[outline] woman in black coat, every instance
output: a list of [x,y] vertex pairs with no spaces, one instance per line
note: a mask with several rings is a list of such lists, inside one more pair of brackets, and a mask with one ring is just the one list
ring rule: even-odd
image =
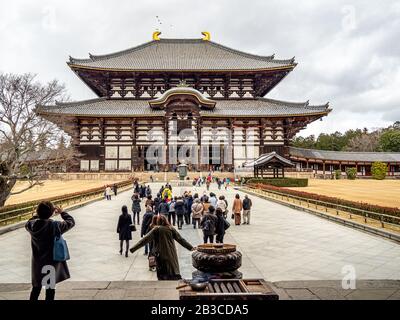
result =
[[[43,267],[48,266],[54,267],[55,275],[55,284],[70,278],[69,270],[66,261],[54,261],[53,257],[54,235],[56,228],[63,234],[75,226],[75,220],[67,213],[62,211],[60,207],[56,207],[50,202],[40,202],[37,208],[36,213],[24,226],[31,236],[32,256],[32,265],[31,269],[32,283],[32,290],[30,296],[30,300],[38,300],[42,286],[42,281],[44,277],[48,277],[48,274],[42,274]],[[49,286],[46,290],[46,300],[54,300],[55,292],[55,287]],[[49,218],[53,215],[58,213],[60,214],[63,221],[54,221]]]
[[125,206],[122,206],[122,213],[119,217],[117,228],[117,233],[119,233],[120,247],[120,251],[118,252],[122,255],[123,247],[123,243],[125,240],[126,244],[126,247],[125,256],[128,257],[129,240],[132,240],[132,232],[130,226],[131,224],[132,226],[132,219],[128,212],[127,206],[123,205]]
[[225,219],[224,214],[224,213],[221,208],[217,208],[216,211],[217,220],[216,227],[216,242],[219,243],[223,243],[224,239],[224,236],[226,231],[229,227],[230,226],[229,222]]
[[140,220],[141,204],[141,199],[140,199],[138,194],[134,194],[131,198],[132,202],[133,222],[134,225],[135,223],[136,215],[137,217],[137,224],[140,224]]

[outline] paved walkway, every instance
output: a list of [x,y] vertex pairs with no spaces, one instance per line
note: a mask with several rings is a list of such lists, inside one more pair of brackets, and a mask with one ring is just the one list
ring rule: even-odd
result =
[[[269,281],[312,280],[331,280],[343,278],[342,268],[354,268],[357,279],[400,279],[400,244],[365,233],[262,199],[253,197],[252,221],[251,225],[231,226],[225,239],[227,243],[236,243],[243,256],[243,264],[241,270],[246,278],[263,278]],[[69,264],[73,281],[143,281],[156,280],[156,274],[148,271],[147,262],[142,249],[126,258],[118,254],[119,244],[116,225],[122,204],[130,205],[130,191],[119,195],[111,201],[99,201],[70,212],[76,220],[76,227],[65,235],[69,245],[71,257]],[[23,228],[0,236],[0,283],[30,283],[30,243],[28,234]],[[190,252],[177,244],[182,275],[187,278],[191,277],[192,268]],[[182,235],[194,245],[201,244],[201,230],[195,230],[190,226],[183,226]],[[237,191],[230,189],[225,193],[230,204]],[[185,188],[175,187],[174,194],[181,193]],[[160,189],[160,184],[152,184],[153,191]],[[136,231],[133,241],[137,241],[139,236]],[[214,186],[210,189],[215,192],[219,190]],[[202,193],[204,188],[197,190]],[[244,193],[238,192],[243,197]]]
[[[400,281],[390,280],[362,280],[358,281],[357,288],[344,290],[341,286],[341,281],[324,280],[320,281],[310,280],[312,281],[292,281],[269,283],[270,287],[278,294],[280,300],[400,300]],[[179,293],[176,289],[178,281],[76,281],[66,281],[57,286],[56,295],[56,300],[168,300],[175,300],[179,299]],[[30,292],[30,284],[0,284],[0,300],[26,300]],[[44,299],[44,290],[42,290],[40,299]]]

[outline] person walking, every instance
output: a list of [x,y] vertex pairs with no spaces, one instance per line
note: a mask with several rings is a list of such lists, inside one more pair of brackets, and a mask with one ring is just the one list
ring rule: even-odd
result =
[[161,195],[162,199],[167,199],[167,202],[170,202],[172,199],[172,193],[170,187],[167,185],[164,189]]
[[169,209],[169,205],[167,196],[160,204],[158,209],[158,213],[164,215],[166,217],[168,217]]
[[197,224],[200,229],[200,223],[203,213],[204,209],[203,205],[198,198],[195,198],[191,209],[192,215],[193,228],[196,229],[196,226]]
[[153,251],[156,261],[157,276],[158,280],[178,280],[182,278],[180,274],[179,263],[176,248],[174,241],[176,241],[188,250],[194,250],[195,248],[179,234],[177,230],[170,225],[166,217],[162,215],[158,215],[153,218],[152,230],[144,236],[140,241],[133,246],[130,250],[133,253],[141,247],[148,243],[153,242]]
[[108,184],[105,191],[106,195],[106,199],[108,200],[111,200],[112,191],[110,186]]
[[123,242],[125,241],[126,244],[125,257],[128,257],[129,241],[130,240],[132,240],[132,232],[131,227],[132,223],[132,219],[128,212],[127,206],[123,205],[121,209],[122,213],[119,217],[118,223],[117,226],[117,233],[119,234],[120,246],[120,252],[119,250],[120,255],[122,255],[123,249]]
[[153,211],[154,209],[154,201],[152,200],[152,196],[150,195],[148,195],[145,202],[145,207],[146,209],[149,205],[152,209]]
[[209,240],[210,244],[214,242],[214,237],[216,233],[217,218],[215,214],[214,215],[215,209],[212,205],[208,209],[208,211],[204,214],[202,219],[201,220],[200,225],[202,229],[204,238],[203,237],[205,245]]
[[210,201],[209,200],[208,196],[206,196],[202,199],[204,199],[202,205],[203,203],[204,213],[207,212],[208,212],[208,210],[211,205]]
[[225,202],[225,198],[222,194],[219,198],[219,201],[218,199],[216,207],[217,209],[219,208],[221,209],[224,216],[226,219],[228,212],[228,206],[226,200]]
[[217,200],[218,202],[216,195],[212,192],[211,191],[209,201],[211,205],[215,208],[217,207]]
[[146,195],[146,188],[144,184],[142,184],[140,188],[140,190],[139,195],[142,200]]
[[149,185],[148,184],[145,190],[145,196],[147,197],[152,196],[152,191]]
[[114,184],[112,189],[115,196],[117,196],[117,189],[118,189],[116,184]]
[[169,205],[168,218],[169,223],[173,225],[174,227],[176,224],[176,218],[175,207],[175,203],[177,199],[177,197],[175,197],[170,201]]
[[[146,210],[144,216],[143,214],[141,229],[141,235],[142,239],[151,229],[150,227],[153,217],[155,216],[152,206],[146,206]],[[148,255],[150,251],[150,243],[148,243],[144,246],[145,248],[144,255]]]
[[216,227],[216,243],[223,243],[224,239],[224,236],[226,231],[230,226],[229,222],[225,219],[224,214],[221,208],[217,208],[216,211],[217,222]]
[[245,195],[245,197],[243,201],[243,224],[250,224],[250,214],[252,205],[252,201],[251,200],[248,196],[249,195]]
[[140,206],[141,200],[138,194],[134,194],[131,198],[132,202],[133,221],[133,224],[136,224],[135,220],[137,216],[137,222],[138,226],[140,223],[140,219],[141,205]]
[[[50,266],[54,268],[55,274],[54,284],[58,283],[70,278],[70,274],[66,261],[55,261],[53,253],[55,233],[63,234],[75,226],[75,222],[73,217],[59,207],[54,206],[52,202],[43,201],[38,204],[35,215],[26,222],[25,229],[30,233],[31,237],[32,258],[31,259],[31,277],[32,289],[30,295],[30,300],[38,300],[43,284],[43,279],[49,276],[45,273],[42,273],[44,267]],[[47,301],[55,299],[55,287],[46,286],[46,291],[45,298]],[[51,218],[53,214],[60,214],[63,221],[53,221]]]
[[156,197],[153,202],[154,202],[154,210],[155,214],[158,214],[159,213],[158,209],[159,211],[159,206],[161,202],[160,193],[158,193]]
[[236,194],[235,198],[233,203],[232,210],[234,217],[235,225],[240,225],[241,223],[241,213],[243,206],[242,202],[240,198],[239,194]]
[[191,210],[193,203],[193,197],[191,193],[188,193],[188,194],[184,201],[185,207],[185,211],[184,215],[185,223],[186,225],[191,224]]
[[177,217],[177,221],[178,229],[182,229],[183,222],[185,211],[185,205],[183,200],[182,197],[179,196],[176,201],[175,204],[175,212]]

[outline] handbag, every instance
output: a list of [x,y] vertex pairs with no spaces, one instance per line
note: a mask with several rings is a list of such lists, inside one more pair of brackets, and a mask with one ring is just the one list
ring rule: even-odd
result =
[[223,222],[224,220],[224,230],[226,230],[230,227],[230,223],[226,220],[224,218]]
[[152,255],[151,254],[148,258],[149,266],[149,268],[153,268],[157,266],[156,257]]
[[232,213],[231,218],[232,219],[236,218],[234,217],[234,213]]
[[132,232],[136,231],[136,226],[133,224],[129,225],[129,227],[130,231],[134,231]]
[[61,231],[59,225],[56,221],[53,221],[54,235],[53,257],[53,260],[59,262],[63,262],[69,260],[70,258],[69,252],[67,244],[65,240],[62,236]]

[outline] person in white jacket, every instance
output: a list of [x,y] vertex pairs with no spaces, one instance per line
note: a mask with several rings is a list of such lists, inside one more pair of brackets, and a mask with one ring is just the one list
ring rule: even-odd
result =
[[222,211],[225,218],[226,218],[227,214],[228,214],[228,210],[227,208],[228,206],[224,196],[220,196],[218,202],[217,200],[216,208],[220,208]]

